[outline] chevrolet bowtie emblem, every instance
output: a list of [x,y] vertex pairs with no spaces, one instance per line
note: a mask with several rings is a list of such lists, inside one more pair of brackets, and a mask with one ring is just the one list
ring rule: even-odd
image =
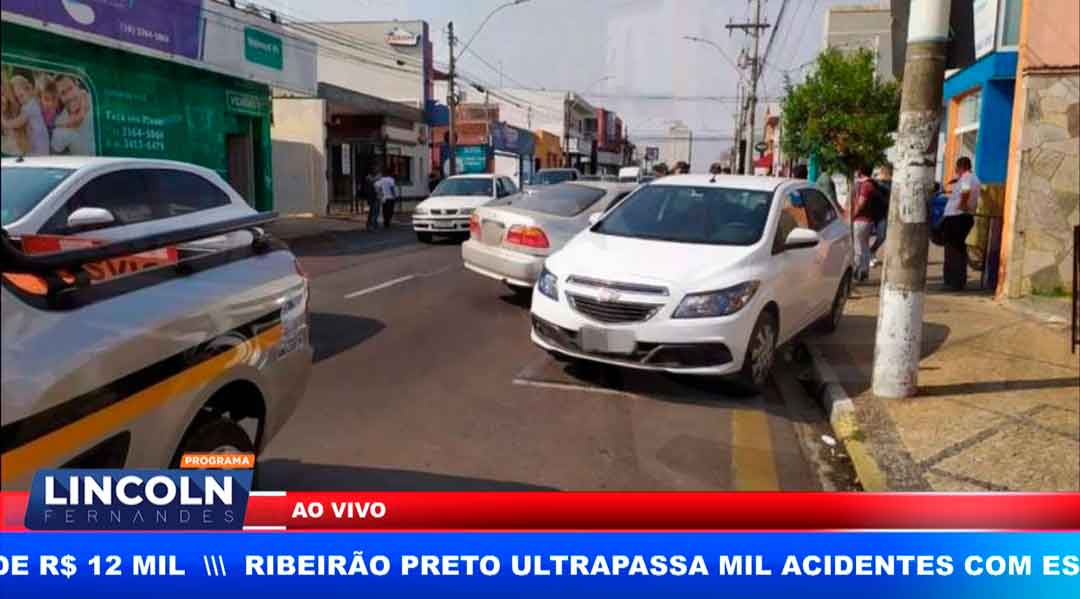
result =
[[608,303],[617,301],[621,295],[617,291],[610,289],[601,289],[598,294],[598,299],[603,302]]

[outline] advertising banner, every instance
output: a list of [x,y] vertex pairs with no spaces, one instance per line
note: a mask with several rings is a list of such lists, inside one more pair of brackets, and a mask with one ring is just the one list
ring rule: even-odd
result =
[[498,122],[491,124],[490,128],[492,144],[496,150],[522,155],[534,155],[535,141],[532,133],[527,130],[511,126],[505,123]]
[[200,32],[203,4],[201,0],[140,0],[136,2],[128,0],[4,0],[2,10],[50,23],[192,59],[199,59],[201,45]]
[[47,470],[37,473],[30,491],[0,493],[3,551],[0,555],[0,583],[11,596],[230,596],[291,597],[316,594],[323,598],[367,596],[618,597],[834,597],[846,594],[888,597],[1074,597],[1080,575],[1080,494],[632,493],[479,492],[313,493],[251,491],[252,473],[246,469],[130,470]]

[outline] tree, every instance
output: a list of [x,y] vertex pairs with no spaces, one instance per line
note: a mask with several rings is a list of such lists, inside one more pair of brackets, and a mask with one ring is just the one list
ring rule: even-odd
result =
[[828,49],[818,55],[812,71],[803,83],[794,86],[789,77],[785,82],[786,96],[783,102],[783,133],[781,143],[784,152],[790,156],[807,156],[816,153],[823,172],[839,172],[850,175],[859,164],[873,165],[884,162],[886,149],[894,144],[890,134],[897,130],[900,101],[899,85],[895,82],[879,82],[875,72],[875,57],[869,50],[843,51]]

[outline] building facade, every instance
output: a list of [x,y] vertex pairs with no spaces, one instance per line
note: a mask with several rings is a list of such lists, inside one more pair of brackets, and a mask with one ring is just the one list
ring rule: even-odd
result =
[[365,187],[368,177],[379,172],[393,176],[403,198],[417,198],[427,196],[431,169],[431,132],[428,118],[434,105],[432,55],[427,22],[421,21],[368,21],[360,22],[294,23],[287,25],[294,34],[319,44],[317,85],[314,94],[301,94],[286,90],[275,90],[273,138],[274,150],[281,158],[274,160],[282,175],[277,182],[282,213],[321,213],[355,210],[370,191]]
[[842,50],[867,49],[875,54],[878,75],[883,81],[893,80],[892,14],[887,2],[875,4],[830,7],[826,15],[825,30],[825,47]]
[[303,94],[314,90],[316,45],[289,35],[268,15],[257,15],[215,2],[151,0],[138,3],[47,3],[28,0],[5,0],[3,5],[2,42],[3,107],[5,116],[18,113],[24,103],[37,103],[44,120],[44,130],[3,129],[3,155],[72,154],[174,159],[215,169],[258,210],[275,209],[271,144],[271,87],[288,88]]
[[1017,63],[1010,144],[1007,158],[1007,180],[1003,213],[1004,218],[998,295],[1012,297],[1031,294],[1062,295],[1072,289],[1073,229],[1080,221],[1080,51],[1080,4],[1073,0],[1023,0],[1014,10],[1020,12],[1020,21],[1009,24],[1016,29]]

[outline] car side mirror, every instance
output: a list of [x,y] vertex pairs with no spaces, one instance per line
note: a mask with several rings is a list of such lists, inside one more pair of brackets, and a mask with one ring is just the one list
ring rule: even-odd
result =
[[588,220],[590,226],[596,225],[602,218],[603,214],[602,212],[598,212],[589,215]]
[[821,239],[817,232],[807,228],[795,228],[787,236],[784,246],[785,250],[797,249],[814,247],[820,243]]
[[77,209],[69,215],[66,224],[68,229],[72,231],[79,231],[105,227],[114,224],[116,220],[113,214],[108,209],[93,207],[82,207]]

